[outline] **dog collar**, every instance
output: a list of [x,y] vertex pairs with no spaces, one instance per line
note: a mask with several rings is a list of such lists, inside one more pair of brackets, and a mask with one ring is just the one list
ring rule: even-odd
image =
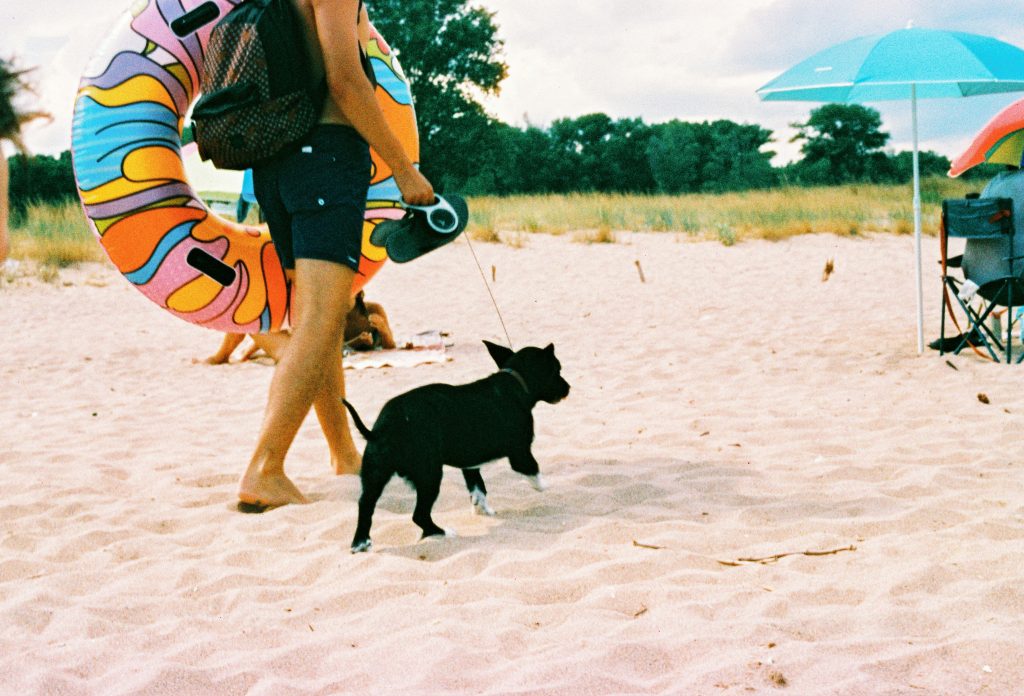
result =
[[527,384],[524,379],[519,373],[514,370],[510,368],[503,368],[499,371],[507,373],[511,375],[516,379],[528,396],[529,396],[530,392]]

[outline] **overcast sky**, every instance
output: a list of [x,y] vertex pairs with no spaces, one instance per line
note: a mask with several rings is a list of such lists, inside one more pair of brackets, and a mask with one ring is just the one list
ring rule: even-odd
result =
[[[781,72],[819,50],[854,37],[901,29],[911,20],[914,26],[957,30],[987,35],[1024,47],[1024,23],[1017,0],[480,0],[472,1],[495,12],[509,73],[499,97],[487,101],[488,110],[509,123],[546,125],[556,118],[602,111],[615,118],[640,117],[647,121],[724,119],[759,124],[775,132],[779,162],[794,158],[797,150],[786,142],[793,133],[787,124],[805,119],[815,103],[760,102],[754,91]],[[86,61],[132,0],[3,0],[0,16],[4,27],[0,55],[17,57],[23,66],[39,66],[33,76],[43,105],[56,116],[52,123],[27,130],[28,145],[38,153],[55,154],[70,147],[70,119],[76,87]],[[922,101],[919,107],[921,146],[954,158],[994,113],[1024,94]],[[910,105],[899,102],[882,102],[869,105],[879,110],[894,149],[910,149]]]

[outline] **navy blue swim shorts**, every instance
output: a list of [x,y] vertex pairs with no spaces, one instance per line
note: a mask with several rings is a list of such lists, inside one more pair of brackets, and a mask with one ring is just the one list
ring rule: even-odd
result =
[[358,271],[362,244],[364,214],[371,173],[369,146],[353,127],[321,123],[292,152],[253,169],[254,191],[284,269],[294,269],[296,258],[327,260]]

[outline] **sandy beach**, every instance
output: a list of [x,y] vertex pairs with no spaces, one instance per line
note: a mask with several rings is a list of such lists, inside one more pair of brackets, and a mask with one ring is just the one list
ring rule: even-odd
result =
[[[350,555],[359,479],[333,476],[315,418],[308,418],[289,457],[289,474],[313,502],[250,516],[235,511],[235,486],[255,440],[273,368],[259,362],[212,367],[192,362],[215,351],[219,337],[159,310],[105,263],[65,270],[54,284],[25,276],[0,285],[0,692],[23,694],[863,694],[1014,694],[1024,690],[1024,462],[1013,434],[1024,428],[1024,367],[989,364],[973,356],[917,355],[912,238],[809,236],[731,246],[623,231],[617,244],[581,244],[565,236],[529,235],[521,246],[473,244],[515,345],[554,343],[573,391],[566,402],[537,406],[535,452],[550,488],[539,494],[502,461],[484,469],[496,518],[474,515],[458,473],[447,473],[433,517],[460,536],[421,542],[410,518],[414,495],[396,478],[377,507],[371,554]],[[406,266],[389,265],[368,285],[367,298],[385,305],[398,335],[439,329],[450,334],[449,363],[347,371],[349,398],[369,422],[388,398],[422,383],[471,381],[494,369],[480,339],[504,341],[504,334],[468,245],[462,240]],[[939,288],[936,240],[925,239],[926,341],[939,335]],[[836,270],[823,283],[822,268],[831,257]]]

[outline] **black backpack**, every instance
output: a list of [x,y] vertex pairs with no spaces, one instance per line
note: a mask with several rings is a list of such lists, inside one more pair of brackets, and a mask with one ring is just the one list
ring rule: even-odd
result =
[[193,133],[201,158],[222,169],[246,169],[280,154],[305,136],[318,121],[327,91],[326,80],[313,84],[313,72],[301,20],[290,0],[244,0],[224,16],[212,29],[203,59],[201,84],[205,92],[193,108]]

